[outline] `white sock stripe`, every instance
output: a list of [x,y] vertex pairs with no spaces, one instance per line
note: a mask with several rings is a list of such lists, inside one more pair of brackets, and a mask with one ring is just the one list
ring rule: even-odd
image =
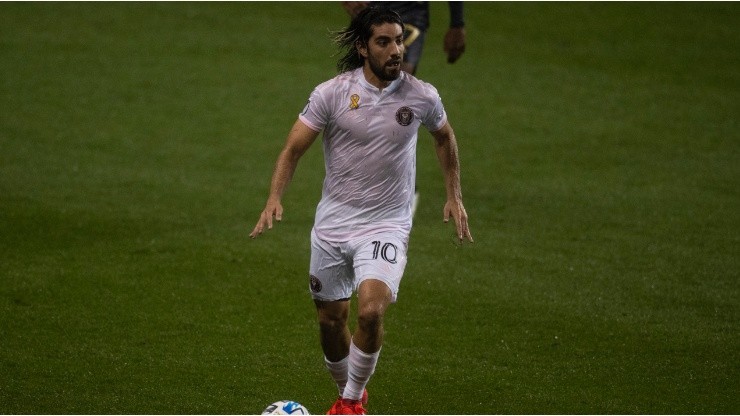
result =
[[374,353],[367,353],[358,348],[354,343],[353,339],[350,345],[350,354],[348,358],[352,356],[354,354],[353,353],[358,355],[364,358],[369,359],[377,358],[379,355],[382,348],[376,352]]
[[362,351],[352,342],[350,346],[348,373],[348,380],[344,390],[343,397],[349,399],[356,400],[360,400],[363,392],[370,378],[373,374],[379,357],[380,351],[369,354]]
[[348,378],[348,373],[349,355],[343,359],[337,362],[331,362],[328,358],[324,357],[325,364],[335,382],[337,386],[340,397],[342,395],[346,385]]
[[347,364],[349,357],[349,356],[346,357],[339,361],[335,362],[330,361],[325,355],[324,358],[324,359],[327,366],[343,366]]

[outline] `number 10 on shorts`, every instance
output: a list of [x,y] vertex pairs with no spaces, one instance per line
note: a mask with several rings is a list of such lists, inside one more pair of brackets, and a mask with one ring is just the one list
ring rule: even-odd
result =
[[394,244],[390,243],[383,243],[380,241],[372,241],[372,245],[374,246],[373,251],[372,257],[375,261],[379,256],[388,263],[395,264],[397,263],[397,248]]

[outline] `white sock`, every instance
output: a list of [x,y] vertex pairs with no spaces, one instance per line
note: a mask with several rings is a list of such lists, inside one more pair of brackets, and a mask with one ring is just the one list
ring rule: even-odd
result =
[[353,340],[350,347],[348,370],[348,380],[342,397],[346,399],[356,400],[360,400],[364,390],[370,378],[374,372],[378,359],[380,351],[370,354],[365,353],[355,346]]
[[326,367],[329,371],[332,377],[335,381],[339,392],[339,396],[342,396],[348,379],[348,365],[349,357],[345,357],[345,358],[337,362],[332,362],[324,356]]

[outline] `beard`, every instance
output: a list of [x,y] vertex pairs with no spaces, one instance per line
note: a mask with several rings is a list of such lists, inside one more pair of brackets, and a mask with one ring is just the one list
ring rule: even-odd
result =
[[399,78],[401,72],[401,68],[400,61],[398,66],[391,66],[387,65],[394,60],[391,60],[384,64],[382,64],[376,60],[372,56],[368,56],[368,62],[371,70],[375,76],[379,79],[383,81],[391,81],[395,80]]

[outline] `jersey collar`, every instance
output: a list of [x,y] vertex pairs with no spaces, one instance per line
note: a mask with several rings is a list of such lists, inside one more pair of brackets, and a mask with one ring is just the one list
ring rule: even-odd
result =
[[358,68],[357,72],[359,79],[360,84],[368,91],[379,95],[382,94],[388,94],[393,92],[397,90],[400,86],[403,80],[406,76],[405,72],[401,71],[401,75],[397,79],[393,81],[385,88],[382,91],[368,82],[365,78],[363,73],[362,68]]

